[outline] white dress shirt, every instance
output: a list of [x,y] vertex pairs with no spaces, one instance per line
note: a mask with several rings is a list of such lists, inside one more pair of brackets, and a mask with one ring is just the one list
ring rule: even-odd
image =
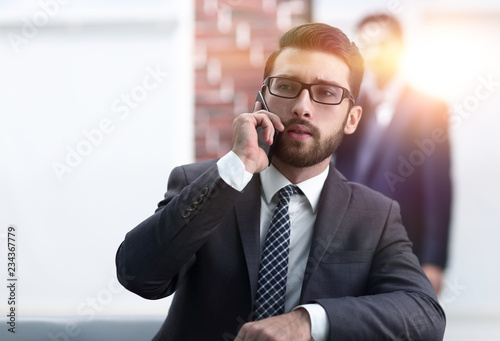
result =
[[[321,192],[328,173],[328,167],[324,172],[310,179],[295,185],[302,191],[303,195],[293,195],[290,200],[289,209],[291,224],[289,256],[285,304],[285,312],[301,307],[308,311],[311,323],[311,335],[314,341],[327,340],[329,333],[329,322],[325,309],[318,304],[309,304],[298,306],[302,287],[302,283],[310,249],[313,233],[313,226],[316,219]],[[260,173],[262,186],[261,197],[260,228],[260,238],[261,252],[269,228],[274,210],[278,203],[277,192],[282,188],[292,183],[272,165]],[[230,152],[223,157],[217,163],[220,176],[226,183],[241,192],[251,179],[253,175],[245,170],[243,163],[234,152]]]
[[397,105],[404,87],[404,82],[400,76],[395,76],[385,85],[383,89],[379,89],[376,83],[375,77],[369,72],[367,72],[364,78],[362,86],[362,91],[366,93],[375,106],[375,112],[376,122],[381,128],[385,128],[389,125],[393,118],[395,111]]

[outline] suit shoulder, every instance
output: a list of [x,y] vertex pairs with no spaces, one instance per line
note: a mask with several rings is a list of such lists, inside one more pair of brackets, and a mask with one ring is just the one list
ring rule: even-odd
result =
[[390,198],[381,193],[366,186],[362,184],[354,182],[347,182],[348,186],[350,186],[352,190],[353,196],[358,196],[370,198],[377,201],[389,203],[393,201],[394,200]]
[[348,181],[337,169],[337,172],[340,176],[341,185],[348,187],[351,193],[351,205],[368,207],[383,207],[387,208],[394,204],[394,200],[377,191],[370,188],[362,184],[354,182]]

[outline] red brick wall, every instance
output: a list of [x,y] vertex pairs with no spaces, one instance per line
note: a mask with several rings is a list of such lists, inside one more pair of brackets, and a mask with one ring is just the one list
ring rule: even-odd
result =
[[232,122],[235,116],[251,110],[257,91],[261,85],[265,62],[270,53],[276,49],[279,36],[292,27],[311,20],[311,0],[294,0],[290,1],[268,0],[196,0],[195,53],[195,156],[197,161],[222,156],[230,150],[232,134]]

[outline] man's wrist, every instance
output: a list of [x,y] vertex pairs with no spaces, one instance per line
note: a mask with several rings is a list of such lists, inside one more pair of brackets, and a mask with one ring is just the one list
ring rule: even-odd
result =
[[297,325],[302,327],[300,327],[300,335],[306,336],[311,338],[311,340],[313,340],[311,334],[311,321],[310,316],[308,312],[305,308],[301,307],[297,307],[290,312],[291,314],[295,314],[298,319],[299,323],[298,321]]
[[239,157],[232,151],[231,151],[218,160],[217,165],[219,174],[224,181],[229,185],[238,191],[242,191],[246,186],[251,179],[253,175],[245,170],[245,166]]
[[313,341],[324,341],[328,340],[330,332],[330,326],[327,314],[325,310],[321,305],[317,304],[306,304],[298,306],[293,310],[304,310],[307,312],[310,323],[311,336]]

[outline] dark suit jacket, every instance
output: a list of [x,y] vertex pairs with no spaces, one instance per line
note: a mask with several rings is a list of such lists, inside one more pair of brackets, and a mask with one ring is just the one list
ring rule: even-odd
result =
[[414,247],[414,251],[422,264],[428,263],[440,266],[444,268],[446,264],[451,205],[450,148],[448,136],[448,118],[447,109],[444,104],[405,87],[396,106],[393,119],[387,128],[377,137],[372,135],[376,130],[374,120],[374,109],[363,93],[358,103],[363,107],[363,116],[355,133],[346,136],[337,151],[335,164],[338,170],[351,181],[363,184],[395,200],[400,204],[402,220]]
[[[167,318],[155,340],[232,340],[243,323],[251,319],[257,283],[260,256],[259,239],[261,185],[259,176],[254,176],[242,193],[231,188],[220,177],[214,160],[176,168],[172,171],[167,192],[156,213],[127,234],[117,253],[117,270],[119,281],[129,290],[145,298],[159,299],[176,292]],[[363,186],[347,182],[332,165],[322,193],[300,299],[301,303],[316,302],[324,307],[330,320],[331,340],[442,340],[446,317],[437,301],[432,287],[420,268],[400,220],[398,204]]]

